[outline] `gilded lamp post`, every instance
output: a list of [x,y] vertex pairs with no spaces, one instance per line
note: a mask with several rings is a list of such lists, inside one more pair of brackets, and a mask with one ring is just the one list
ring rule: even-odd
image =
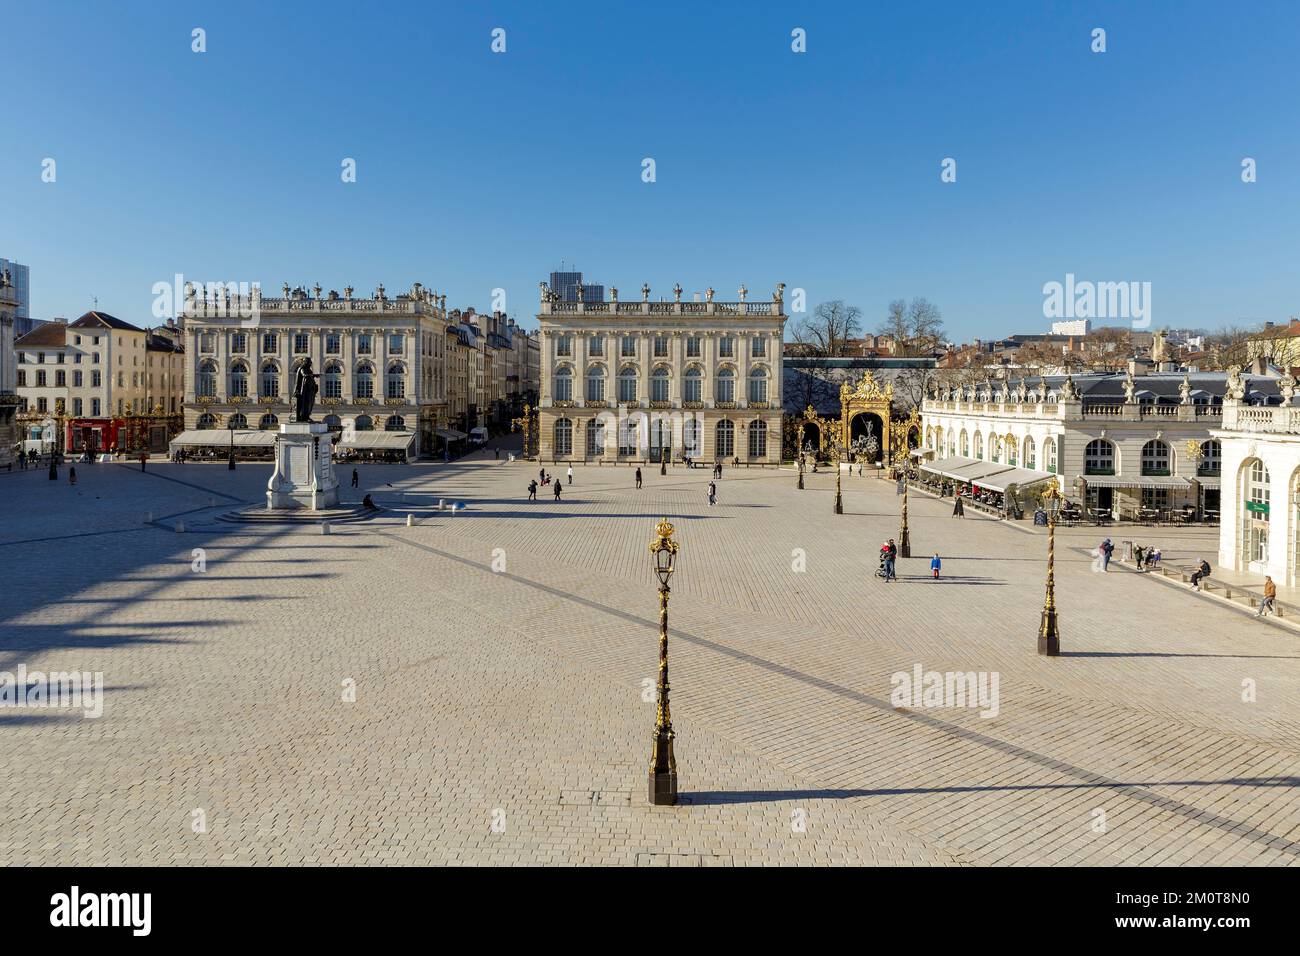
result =
[[909,470],[905,468],[902,473],[903,488],[901,508],[901,519],[898,543],[898,556],[911,558],[910,537],[908,522],[908,485],[911,474]]
[[648,546],[654,560],[654,569],[660,583],[660,623],[656,721],[653,737],[652,759],[649,770],[649,798],[652,805],[675,805],[677,801],[677,780],[673,741],[675,735],[672,726],[669,699],[668,658],[668,618],[669,582],[679,545],[672,538],[674,529],[665,517],[655,527],[656,538]]
[[512,430],[517,427],[522,426],[523,434],[523,444],[521,457],[525,459],[530,458],[530,442],[532,418],[532,407],[525,403],[522,414],[519,418],[511,419]]
[[1040,497],[1047,511],[1048,533],[1048,545],[1045,601],[1043,607],[1037,646],[1038,654],[1048,656],[1058,656],[1060,652],[1060,640],[1057,611],[1054,593],[1054,533],[1056,521],[1064,498],[1060,491],[1057,479],[1053,478],[1049,487]]
[[833,433],[830,439],[832,456],[836,470],[836,491],[834,505],[834,514],[843,514],[841,483],[841,463],[843,442],[840,435]]

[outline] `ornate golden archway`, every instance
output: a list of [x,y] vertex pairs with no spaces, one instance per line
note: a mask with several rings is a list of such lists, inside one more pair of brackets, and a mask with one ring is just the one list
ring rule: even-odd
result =
[[881,442],[882,455],[888,460],[897,446],[896,427],[892,420],[892,406],[893,388],[891,382],[886,382],[883,389],[870,370],[866,370],[855,387],[846,380],[841,386],[840,394],[841,408],[841,442],[846,446],[851,432],[851,424],[854,418],[863,413],[875,415],[881,422],[882,429]]
[[837,427],[835,420],[819,416],[810,404],[800,416],[784,416],[784,442],[786,450],[790,453],[791,460],[796,460],[802,450],[801,443],[805,426],[810,425],[816,428],[818,436],[817,454],[821,455],[827,451],[831,436]]

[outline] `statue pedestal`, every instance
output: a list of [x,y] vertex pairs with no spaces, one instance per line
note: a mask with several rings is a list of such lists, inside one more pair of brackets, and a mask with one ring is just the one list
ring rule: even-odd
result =
[[303,509],[316,510],[338,506],[338,483],[334,473],[332,458],[333,439],[326,424],[314,422],[282,423],[275,444],[275,469],[268,483],[267,509]]

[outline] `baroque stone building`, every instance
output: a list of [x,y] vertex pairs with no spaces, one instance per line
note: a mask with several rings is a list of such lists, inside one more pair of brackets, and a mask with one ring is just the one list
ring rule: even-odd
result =
[[[256,287],[249,296],[187,287],[183,321],[186,343],[185,444],[200,444],[193,432],[233,428],[241,432],[274,430],[291,419],[293,377],[306,358],[320,376],[316,418],[335,429],[337,447],[361,452],[430,453],[447,413],[445,299],[416,282],[407,293],[390,298],[381,284],[370,297],[355,298],[351,286],[342,292],[283,287],[283,297],[265,298]],[[255,443],[256,436],[246,435],[231,443]]]
[[540,325],[541,394],[538,425],[540,458],[551,460],[660,461],[663,457],[779,464],[782,447],[782,341],[786,318],[783,307],[784,284],[777,286],[770,301],[749,301],[743,284],[735,302],[718,302],[709,288],[705,301],[683,302],[680,284],[673,289],[674,301],[651,302],[649,285],[642,286],[640,301],[619,302],[617,288],[610,289],[610,301],[588,302],[579,285],[578,301],[567,302],[541,282]]

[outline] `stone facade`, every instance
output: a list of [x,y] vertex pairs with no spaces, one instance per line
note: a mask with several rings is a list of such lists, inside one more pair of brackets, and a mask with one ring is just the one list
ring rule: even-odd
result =
[[[1047,377],[1016,383],[990,383],[939,390],[922,403],[923,446],[930,459],[961,457],[1002,463],[1061,476],[1062,492],[1090,508],[1109,511],[1117,517],[1135,517],[1140,509],[1191,506],[1201,515],[1218,513],[1221,449],[1210,433],[1222,423],[1225,373],[1185,375]],[[1251,383],[1260,395],[1276,393],[1276,380],[1258,378]]]
[[784,327],[783,286],[778,286],[770,301],[750,302],[742,285],[737,302],[716,302],[710,289],[705,302],[682,302],[680,285],[674,289],[674,301],[650,302],[648,286],[643,286],[640,301],[618,302],[618,289],[610,289],[610,302],[564,302],[543,284],[539,313],[541,378],[538,451],[543,460],[659,461],[666,451],[671,457],[778,464],[782,441],[782,344]]
[[186,429],[225,428],[234,420],[236,428],[275,428],[291,419],[293,376],[301,362],[309,357],[320,380],[315,418],[341,431],[404,431],[418,433],[420,452],[432,452],[435,429],[447,420],[446,300],[416,282],[408,293],[389,299],[381,285],[370,298],[354,298],[350,287],[342,294],[285,287],[282,298],[264,298],[256,288],[247,298],[188,288],[183,319],[187,354],[184,402]]

